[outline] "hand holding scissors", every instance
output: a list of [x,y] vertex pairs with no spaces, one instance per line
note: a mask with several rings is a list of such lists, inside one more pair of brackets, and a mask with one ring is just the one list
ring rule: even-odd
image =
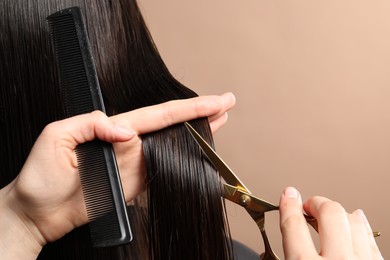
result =
[[[225,181],[223,185],[224,189],[224,198],[225,198],[245,208],[245,209],[251,217],[256,223],[260,231],[263,238],[265,250],[264,254],[262,255],[262,259],[279,259],[273,251],[269,242],[265,229],[265,212],[275,210],[279,210],[279,206],[273,204],[254,196],[244,184],[218,155],[213,149],[200,135],[189,123],[185,123],[186,127],[199,145],[208,158]],[[318,222],[314,217],[303,214],[306,221],[309,224],[318,232],[319,231]],[[381,234],[378,232],[372,232],[372,236],[376,237]]]

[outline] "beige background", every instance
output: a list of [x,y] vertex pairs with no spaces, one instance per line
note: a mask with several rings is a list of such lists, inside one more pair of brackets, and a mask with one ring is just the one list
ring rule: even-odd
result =
[[[382,235],[377,241],[385,258],[390,257],[389,237],[390,231],[389,190],[390,147],[390,0],[339,0],[335,1],[313,0],[248,0],[244,1],[218,0],[183,1],[177,0],[154,1],[150,0],[139,0],[142,11],[158,47],[171,72],[182,82],[200,94],[220,94],[230,90],[237,96],[237,106],[230,112],[228,124],[216,134],[217,150],[255,194],[276,204],[285,185],[293,185],[299,189],[305,199],[312,195],[323,195],[341,202],[349,212],[360,207],[364,210],[375,230],[380,230]],[[261,238],[256,226],[240,207],[229,204],[229,215],[233,236],[259,252],[263,250]],[[267,227],[273,247],[282,257],[281,238],[278,226],[278,212],[267,214]]]

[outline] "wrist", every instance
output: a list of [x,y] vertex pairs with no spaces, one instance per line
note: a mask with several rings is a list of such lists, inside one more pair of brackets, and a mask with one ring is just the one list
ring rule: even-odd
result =
[[12,183],[0,190],[0,254],[3,259],[36,259],[44,244],[44,240],[39,231],[31,220],[29,220],[19,208],[17,201],[13,193]]

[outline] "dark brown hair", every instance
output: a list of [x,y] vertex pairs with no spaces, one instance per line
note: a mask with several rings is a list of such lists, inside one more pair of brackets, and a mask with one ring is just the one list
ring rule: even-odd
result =
[[[80,7],[84,13],[89,37],[108,114],[111,115],[170,100],[187,98],[197,96],[194,92],[184,86],[172,77],[158,53],[136,3],[134,0],[79,0],[3,0],[0,4],[0,139],[0,162],[3,168],[0,177],[0,187],[5,186],[17,176],[33,144],[45,125],[64,116],[57,76],[45,19],[49,14],[64,8],[76,5]],[[147,207],[132,208],[130,214],[135,222],[135,240],[131,245],[106,249],[92,249],[86,227],[80,227],[63,238],[44,247],[39,259],[143,259],[147,257],[151,259],[228,259],[232,258],[231,242],[226,219],[219,176],[203,156],[199,148],[189,135],[184,126],[180,124],[160,131],[142,136],[143,148],[148,176],[147,181]],[[211,143],[212,138],[207,119],[199,119],[192,122],[196,129]]]

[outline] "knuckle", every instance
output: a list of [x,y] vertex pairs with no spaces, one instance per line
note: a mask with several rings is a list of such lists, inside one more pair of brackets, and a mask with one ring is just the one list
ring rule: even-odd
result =
[[345,210],[340,203],[333,201],[329,201],[331,200],[323,202],[320,206],[319,205],[318,211],[320,214],[327,213],[327,214],[331,213],[335,214],[336,213],[346,213]]
[[89,113],[89,114],[92,118],[94,120],[98,120],[102,118],[106,117],[104,113],[102,111],[98,110],[95,110]]
[[288,217],[281,222],[281,229],[287,231],[293,229],[294,229],[298,226],[300,226],[303,222],[302,216],[298,215],[292,215]]
[[58,123],[56,122],[52,122],[45,126],[42,132],[45,133],[50,133],[48,134],[56,132],[58,128]]
[[200,102],[196,102],[195,105],[196,112],[198,116],[208,116],[212,114],[216,113],[222,110],[223,106],[223,101],[221,97],[218,98],[216,97],[212,98],[209,98],[205,99]]
[[67,128],[66,125],[64,125],[63,121],[56,121],[50,123],[45,126],[41,133],[42,136],[55,136],[57,140],[60,136],[64,136],[62,135],[67,132]]

